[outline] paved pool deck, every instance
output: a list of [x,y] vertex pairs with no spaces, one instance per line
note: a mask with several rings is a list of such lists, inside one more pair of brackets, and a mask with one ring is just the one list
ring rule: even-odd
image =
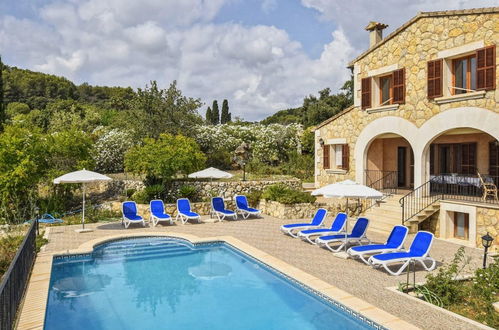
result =
[[[406,280],[406,275],[392,276],[383,271],[372,268],[359,261],[335,257],[329,250],[323,249],[283,234],[278,230],[282,224],[296,222],[296,220],[281,220],[264,215],[264,218],[232,221],[164,225],[160,224],[155,227],[143,227],[137,224],[125,230],[119,222],[90,224],[85,227],[93,228],[93,232],[81,233],[74,232],[80,226],[53,226],[48,229],[48,243],[38,257],[30,283],[26,301],[30,299],[30,292],[47,292],[52,253],[66,253],[83,247],[89,250],[93,243],[108,237],[126,234],[135,235],[150,235],[154,233],[175,234],[200,238],[224,237],[248,248],[255,248],[254,253],[264,255],[278,266],[289,265],[287,269],[298,274],[305,281],[307,273],[318,279],[322,287],[330,285],[330,291],[339,290],[348,293],[349,297],[359,298],[371,306],[363,314],[368,317],[369,311],[379,313],[386,312],[401,320],[423,329],[470,329],[478,327],[448,313],[406,297],[386,288],[395,286]],[[460,245],[438,239],[434,243],[431,254],[439,264],[451,260]],[[471,267],[481,267],[483,252],[477,249],[466,248],[466,253],[472,260]],[[23,328],[40,328],[40,312],[30,324],[30,317],[25,308],[21,314],[21,320],[28,326]],[[387,235],[368,230],[368,237],[374,242],[384,242]],[[420,267],[416,273],[416,281],[422,281],[427,273]],[[408,324],[393,322],[385,325],[391,328],[407,328]],[[44,301],[35,299],[34,303],[44,305]],[[412,241],[414,235],[409,235],[408,242]],[[208,221],[206,217],[202,219]]]

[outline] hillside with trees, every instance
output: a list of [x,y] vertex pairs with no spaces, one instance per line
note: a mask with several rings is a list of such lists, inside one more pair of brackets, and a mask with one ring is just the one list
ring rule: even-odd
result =
[[[93,86],[86,83],[77,85],[65,78],[2,65],[0,61],[0,170],[0,223],[19,223],[33,218],[37,212],[60,214],[80,204],[79,195],[75,195],[78,185],[52,185],[53,179],[62,174],[84,168],[104,173],[128,173],[145,178],[146,188],[130,198],[151,199],[165,187],[167,182],[208,166],[215,166],[226,170],[239,168],[234,161],[235,149],[244,142],[250,146],[251,155],[246,170],[257,175],[291,175],[307,180],[313,178],[313,134],[298,124],[281,123],[267,124],[245,122],[236,117],[233,121],[228,99],[222,100],[220,109],[217,99],[207,108],[205,118],[199,114],[204,103],[198,98],[185,96],[174,81],[163,89],[154,80],[142,88]],[[335,105],[325,95],[317,101]]]
[[314,126],[342,111],[353,104],[353,81],[351,80],[345,82],[339,93],[335,94],[331,94],[330,88],[326,88],[318,92],[319,96],[310,95],[304,99],[301,107],[288,109],[279,111],[261,121],[262,124],[271,124],[276,123],[285,124],[298,123],[306,127]]

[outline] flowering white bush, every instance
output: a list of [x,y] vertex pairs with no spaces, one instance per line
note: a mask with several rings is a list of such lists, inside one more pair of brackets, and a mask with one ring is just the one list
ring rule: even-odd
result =
[[195,138],[203,151],[209,154],[221,150],[232,152],[243,142],[250,143],[253,159],[269,164],[277,164],[281,161],[287,159],[287,154],[292,151],[301,152],[301,147],[300,138],[303,133],[301,125],[296,124],[286,125],[276,124],[266,125],[256,124],[244,125],[222,124],[224,125],[206,126],[197,126],[196,131]]
[[97,170],[107,173],[114,173],[123,171],[124,165],[124,155],[128,149],[130,149],[134,144],[132,136],[127,132],[117,129],[112,129],[99,137],[95,144],[94,155]]

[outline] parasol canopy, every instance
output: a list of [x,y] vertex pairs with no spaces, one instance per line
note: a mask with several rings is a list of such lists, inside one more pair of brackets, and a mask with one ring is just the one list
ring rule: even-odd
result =
[[192,173],[187,176],[190,178],[205,178],[214,179],[231,178],[233,175],[230,173],[220,170],[216,168],[211,167],[200,171]]

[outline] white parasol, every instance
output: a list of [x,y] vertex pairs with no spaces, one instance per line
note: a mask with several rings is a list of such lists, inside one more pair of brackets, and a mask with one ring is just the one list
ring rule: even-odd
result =
[[[322,195],[327,198],[346,198],[346,212],[348,217],[348,199],[351,198],[374,199],[379,199],[383,197],[383,193],[380,192],[370,187],[363,185],[357,183],[351,180],[347,180],[335,183],[334,183],[312,191],[312,195],[316,196],[318,195]],[[346,226],[345,240],[348,233],[348,221],[347,219]],[[348,245],[345,243],[345,252]]]
[[61,176],[53,180],[54,184],[75,183],[82,183],[83,199],[82,206],[82,228],[80,232],[86,231],[84,226],[85,220],[85,184],[94,182],[103,181],[108,181],[112,180],[111,178],[101,174],[83,169],[78,171],[68,173]]
[[214,179],[231,178],[233,175],[230,173],[211,167],[200,171],[192,173],[187,176],[190,178],[205,178]]

